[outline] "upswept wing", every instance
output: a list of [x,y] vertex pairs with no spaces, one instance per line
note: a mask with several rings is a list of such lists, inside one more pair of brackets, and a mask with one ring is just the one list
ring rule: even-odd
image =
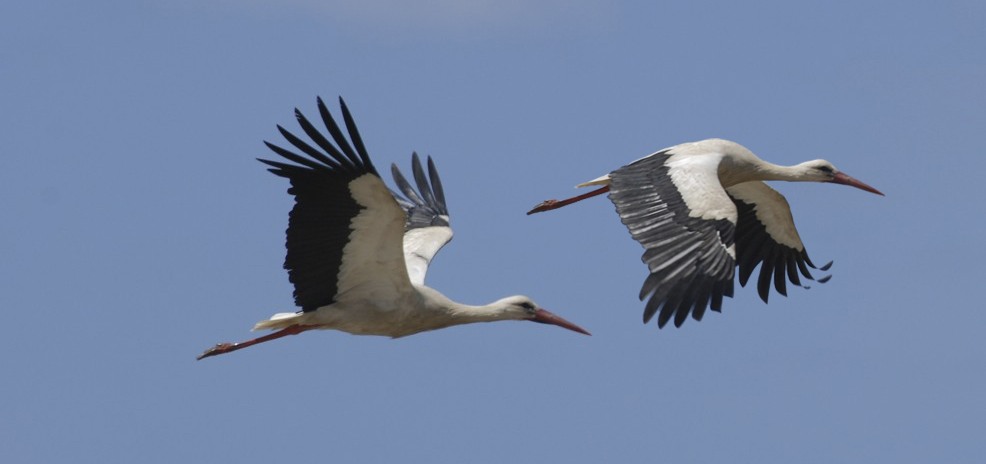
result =
[[428,157],[428,173],[426,177],[417,153],[412,153],[412,172],[417,188],[417,192],[399,170],[396,164],[391,165],[392,175],[400,193],[394,193],[394,197],[404,210],[407,217],[403,241],[404,256],[409,277],[413,284],[423,285],[431,261],[441,248],[453,238],[453,232],[449,225],[449,215],[440,178],[432,158]]
[[348,139],[319,97],[317,104],[320,115],[332,141],[328,140],[297,108],[294,115],[314,146],[279,126],[278,130],[297,151],[292,151],[265,141],[270,149],[293,164],[262,159],[272,173],[290,180],[291,187],[287,192],[295,197],[295,204],[290,213],[286,239],[287,253],[284,266],[294,287],[295,304],[305,311],[312,311],[347,298],[362,298],[371,295],[376,299],[396,298],[410,290],[410,284],[404,263],[402,240],[406,218],[404,212],[380,178],[369,157],[349,110],[340,97],[340,104]]

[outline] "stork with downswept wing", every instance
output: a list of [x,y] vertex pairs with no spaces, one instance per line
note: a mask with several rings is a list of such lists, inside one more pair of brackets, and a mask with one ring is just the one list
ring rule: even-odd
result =
[[[579,186],[603,186],[595,190],[564,200],[546,200],[526,214],[551,210],[607,192],[622,221],[645,250],[642,259],[650,271],[638,296],[647,301],[643,316],[645,324],[657,313],[660,328],[673,319],[675,326],[681,326],[688,316],[700,321],[707,310],[721,311],[723,296],[733,296],[734,270],[738,267],[740,284],[745,285],[757,266],[761,267],[757,283],[759,295],[767,303],[771,282],[778,293],[786,295],[787,281],[800,286],[801,278],[814,279],[809,269],[814,267],[796,230],[788,203],[782,195],[763,182],[772,180],[826,182],[848,185],[880,195],[878,190],[843,173],[826,160],[809,161],[793,166],[781,166],[763,161],[746,148],[734,142],[720,139],[707,139],[664,149]],[[831,263],[818,268],[826,271]],[[827,276],[817,280],[825,283]]]

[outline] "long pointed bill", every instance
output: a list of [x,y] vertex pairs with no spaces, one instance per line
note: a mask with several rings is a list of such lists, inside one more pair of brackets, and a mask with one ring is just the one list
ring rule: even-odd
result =
[[866,191],[883,196],[885,196],[884,194],[871,186],[843,173],[840,172],[835,174],[831,182],[855,187],[860,189]]
[[555,325],[577,332],[587,335],[591,335],[588,331],[542,308],[538,308],[532,321],[540,323]]

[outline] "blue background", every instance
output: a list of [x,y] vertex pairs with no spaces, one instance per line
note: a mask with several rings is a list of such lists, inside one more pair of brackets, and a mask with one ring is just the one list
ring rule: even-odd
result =
[[[979,298],[983,275],[983,134],[986,127],[986,6],[981,2],[792,2],[416,1],[16,1],[0,4],[0,304],[5,328],[0,345],[0,460],[13,463],[340,462],[981,462],[986,451],[986,316]],[[306,334],[200,362],[193,358],[214,342],[249,338],[252,323],[294,307],[283,264],[283,235],[291,202],[285,181],[269,174],[253,158],[270,155],[260,141],[279,141],[274,124],[294,129],[293,106],[314,115],[314,96],[347,98],[377,166],[408,165],[412,149],[437,158],[457,237],[435,260],[428,282],[456,300],[478,304],[519,292],[593,332],[592,338],[544,325],[510,322],[466,326],[394,340],[332,332]],[[837,185],[775,183],[786,196],[814,261],[835,260],[833,281],[761,304],[753,288],[740,289],[720,313],[669,331],[640,323],[641,251],[603,197],[532,218],[523,213],[538,201],[575,194],[571,187],[666,146],[711,137],[731,138],[778,165],[822,158],[888,194],[885,198]]]

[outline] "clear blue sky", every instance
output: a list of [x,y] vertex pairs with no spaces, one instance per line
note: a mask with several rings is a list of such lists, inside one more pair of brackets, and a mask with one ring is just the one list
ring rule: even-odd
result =
[[[984,275],[983,134],[986,129],[986,8],[982,2],[688,2],[512,1],[313,1],[16,1],[0,3],[0,299],[5,329],[0,345],[0,461],[13,463],[348,462],[759,462],[980,462],[986,454],[986,315],[979,293]],[[313,112],[315,95],[346,97],[378,166],[408,165],[412,149],[435,157],[445,183],[457,238],[437,257],[428,282],[456,300],[479,304],[518,292],[594,332],[591,338],[549,326],[512,322],[461,327],[396,340],[314,332],[197,363],[194,357],[215,342],[248,338],[253,322],[294,307],[283,264],[283,234],[291,202],[283,180],[269,174],[253,158],[270,155],[260,141],[279,140],[274,124],[294,128],[293,107]],[[710,137],[735,139],[767,160],[786,165],[821,157],[888,194],[885,198],[837,185],[780,184],[814,261],[836,260],[831,282],[762,304],[752,288],[741,289],[721,313],[670,331],[642,324],[637,292],[646,274],[638,247],[603,197],[533,218],[523,212],[542,199],[572,194],[575,185],[668,145]]]

